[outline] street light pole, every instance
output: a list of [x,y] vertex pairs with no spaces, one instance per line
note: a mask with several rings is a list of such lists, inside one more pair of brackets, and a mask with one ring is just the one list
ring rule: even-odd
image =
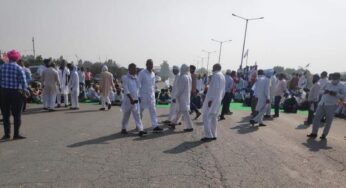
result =
[[242,68],[243,63],[243,59],[245,47],[246,37],[247,35],[247,31],[248,21],[263,19],[264,19],[264,17],[254,18],[246,18],[239,16],[235,14],[231,14],[234,16],[246,21],[245,31],[243,45],[241,60],[240,68]]
[[208,54],[207,59],[207,76],[209,72],[209,65],[210,55],[211,53],[215,53],[217,51],[210,51],[202,50],[202,51],[207,53]]
[[218,62],[219,64],[221,59],[221,55],[222,47],[223,43],[227,42],[231,42],[233,40],[220,41],[213,39],[211,39],[212,41],[217,42],[220,44],[219,49],[219,55]]

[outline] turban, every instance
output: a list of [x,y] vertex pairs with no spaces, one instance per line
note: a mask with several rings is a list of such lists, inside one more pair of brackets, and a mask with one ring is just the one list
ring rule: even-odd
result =
[[108,71],[108,69],[107,65],[103,65],[102,70],[102,72]]
[[8,59],[11,61],[18,61],[21,57],[20,53],[19,52],[15,50],[12,50],[8,52],[7,55]]

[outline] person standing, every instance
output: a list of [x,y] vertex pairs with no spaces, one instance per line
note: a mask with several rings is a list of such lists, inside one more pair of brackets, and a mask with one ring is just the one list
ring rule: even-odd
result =
[[86,68],[85,77],[85,85],[86,89],[89,89],[91,87],[92,73],[91,73],[89,68]]
[[50,59],[45,59],[45,61],[48,61],[49,67],[50,68],[45,69],[43,72],[42,76],[43,90],[44,95],[46,95],[48,111],[50,112],[55,111],[55,107],[57,95],[60,89],[60,82],[58,74],[58,72],[55,68],[54,62],[53,64]]
[[[263,117],[266,119],[272,120],[270,119],[272,119],[271,112],[272,108],[272,104],[276,103],[275,102],[275,88],[277,81],[277,76],[275,70],[272,75],[268,75],[269,78],[270,76],[270,105],[269,103],[268,108],[265,116]],[[268,74],[270,74],[269,72]]]
[[108,71],[108,67],[105,65],[103,65],[102,70],[100,82],[100,92],[102,107],[100,110],[105,110],[107,107],[109,111],[111,108],[111,102],[109,97],[112,90],[112,89],[115,90],[115,88],[113,80],[113,75]]
[[338,106],[339,101],[344,101],[346,93],[345,88],[345,87],[340,81],[341,76],[340,73],[335,73],[331,75],[331,83],[327,83],[324,88],[323,88],[325,92],[322,97],[318,105],[313,122],[312,132],[311,133],[307,135],[307,137],[314,138],[316,138],[321,123],[321,119],[325,116],[326,120],[324,128],[323,133],[320,138],[325,140],[327,136],[331,127],[332,122],[334,117],[334,114]]
[[148,109],[150,114],[153,131],[158,132],[164,130],[158,126],[158,122],[156,114],[156,110],[155,89],[155,74],[153,71],[153,63],[152,59],[148,59],[146,62],[146,68],[139,72],[138,78],[139,82],[140,107],[141,112],[140,110],[141,117],[143,117],[143,110]]
[[324,70],[321,74],[320,81],[319,79],[320,89],[320,100],[322,96],[325,92],[324,89],[327,84],[328,82],[329,84],[328,77],[328,73],[325,71]]
[[79,71],[76,73],[78,73],[79,83],[80,90],[79,93],[80,96],[78,97],[82,100],[85,99],[85,74],[84,67],[81,67]]
[[196,67],[194,65],[190,65],[190,73],[192,81],[191,96],[190,103],[190,107],[191,113],[195,112],[196,114],[195,118],[194,118],[195,120],[199,118],[201,114],[199,110],[198,109],[197,105],[193,102],[195,100],[193,100],[197,95],[197,75],[195,73]]
[[76,66],[75,66],[71,64],[69,66],[70,71],[70,75],[69,86],[71,97],[71,110],[79,110],[79,98],[78,98],[80,91],[79,87],[80,83],[78,74]]
[[173,121],[177,116],[177,106],[176,97],[178,85],[179,73],[179,67],[174,65],[172,71],[174,76],[175,76],[172,87],[171,96],[172,100],[170,108],[168,120],[164,121],[164,123],[168,124],[172,125],[171,124]]
[[221,102],[224,96],[225,88],[226,81],[224,76],[221,72],[221,65],[216,63],[213,67],[213,72],[208,90],[206,97],[203,104],[203,115],[204,133],[205,137],[202,138],[201,141],[205,142],[218,139],[217,138],[217,116],[219,112],[221,104]]
[[225,116],[229,111],[230,105],[232,98],[233,83],[234,83],[232,78],[231,75],[232,71],[231,70],[227,70],[226,72],[225,79],[226,84],[225,85],[225,93],[224,97],[222,101],[222,109],[221,114],[219,118],[219,120],[225,120],[224,114]]
[[[49,68],[51,59],[46,59],[44,60],[43,61],[43,65],[40,65],[37,71],[38,75],[39,74],[41,82],[42,80],[43,72],[45,72],[45,70]],[[48,95],[44,92],[42,92],[43,110],[48,110],[49,106],[48,99]]]
[[58,72],[60,83],[60,91],[57,97],[57,103],[58,103],[57,107],[59,108],[61,107],[62,99],[63,97],[64,101],[65,107],[66,109],[68,106],[68,95],[69,91],[68,84],[68,80],[70,73],[68,69],[66,67],[66,62],[67,61],[63,60],[59,68]]
[[305,125],[311,125],[314,117],[314,114],[316,111],[319,99],[320,90],[320,86],[319,81],[320,78],[318,74],[317,74],[313,76],[313,85],[310,90],[308,96],[309,109],[308,112],[308,117],[307,121],[304,122]]
[[20,134],[21,119],[21,115],[25,98],[25,93],[29,93],[28,89],[27,91],[28,86],[26,82],[25,74],[22,68],[16,63],[21,57],[20,53],[15,50],[12,50],[7,53],[7,55],[9,62],[4,64],[0,66],[0,84],[1,92],[0,90],[1,100],[1,108],[3,120],[4,131],[4,135],[1,139],[1,141],[6,141],[10,139],[11,131],[10,119],[11,113],[14,117],[14,133],[13,138],[14,140],[21,139],[25,139],[25,137]]
[[259,126],[265,126],[267,125],[263,124],[263,118],[265,113],[266,113],[268,106],[270,103],[269,79],[264,75],[264,71],[262,70],[258,70],[258,78],[255,84],[254,92],[254,96],[256,96],[257,100],[256,109],[254,110],[258,113],[257,114],[254,118],[250,120],[250,124],[254,125],[258,123],[259,123]]
[[279,117],[280,103],[283,96],[287,95],[287,93],[288,93],[286,80],[284,79],[285,75],[282,73],[281,72],[278,76],[278,79],[275,86],[274,91],[274,116],[272,117],[277,118]]
[[136,74],[137,69],[136,68],[136,64],[132,63],[128,66],[129,73],[128,71],[128,74],[123,76],[122,79],[122,85],[124,92],[125,97],[121,106],[121,110],[123,113],[122,125],[122,129],[121,134],[127,134],[128,123],[131,113],[132,113],[134,119],[136,124],[136,126],[139,131],[139,136],[144,136],[142,135],[147,134],[147,132],[143,130],[143,127],[141,119],[139,109],[140,111],[139,102],[139,85],[138,80]]
[[192,82],[191,78],[189,74],[189,68],[190,67],[185,64],[183,64],[180,69],[180,73],[177,85],[175,97],[173,103],[176,103],[178,112],[176,116],[171,125],[172,128],[174,129],[181,115],[186,127],[183,132],[192,132],[193,130],[192,126],[192,122],[189,115],[191,94]]

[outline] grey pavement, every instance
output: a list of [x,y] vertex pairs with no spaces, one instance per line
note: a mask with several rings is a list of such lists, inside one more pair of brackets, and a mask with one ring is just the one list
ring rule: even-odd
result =
[[[90,104],[82,104],[80,111],[73,111],[61,109],[56,112],[42,112],[40,105],[29,105],[29,109],[23,116],[22,133],[29,138],[23,140],[0,143],[0,187],[61,187],[65,188],[88,187],[188,187],[266,187],[346,187],[346,120],[335,119],[327,141],[307,140],[306,136],[312,128],[301,125],[305,117],[294,114],[282,114],[279,119],[266,122],[268,127],[252,128],[247,122],[249,112],[237,111],[231,116],[226,116],[227,120],[219,123],[218,140],[204,144],[199,141],[202,136],[203,126],[201,121],[194,121],[195,132],[189,133],[182,132],[184,126],[177,126],[176,130],[170,130],[165,127],[164,133],[156,134],[150,132],[150,121],[146,110],[143,121],[150,134],[141,139],[136,135],[134,123],[130,121],[131,133],[127,136],[120,135],[121,125],[121,113],[118,107],[114,107],[109,111],[102,112],[98,110],[101,106]],[[165,120],[169,109],[158,109],[159,120]],[[0,135],[4,134],[1,128]]]

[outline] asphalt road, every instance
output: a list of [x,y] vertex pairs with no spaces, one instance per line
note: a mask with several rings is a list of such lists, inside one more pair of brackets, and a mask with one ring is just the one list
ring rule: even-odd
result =
[[[109,111],[102,112],[98,110],[100,106],[91,104],[83,104],[80,111],[61,110],[52,113],[42,112],[38,105],[30,105],[29,109],[23,117],[22,133],[29,139],[0,143],[0,187],[61,187],[65,188],[88,187],[189,187],[266,187],[346,187],[346,121],[337,119],[334,123],[327,141],[313,140],[308,140],[305,135],[310,132],[311,128],[301,125],[305,117],[298,115],[284,114],[278,119],[267,123],[268,127],[251,128],[248,123],[247,112],[236,112],[225,121],[219,122],[219,140],[204,144],[199,141],[202,136],[203,124],[199,121],[194,121],[195,132],[189,133],[182,132],[184,126],[179,126],[173,131],[166,128],[162,134],[150,134],[143,138],[139,138],[134,130],[127,136],[120,135],[121,125],[121,113],[118,108],[113,108]],[[159,120],[165,120],[169,109],[158,109]],[[143,122],[150,133],[150,122],[146,111]],[[136,128],[131,120],[131,129]]]

